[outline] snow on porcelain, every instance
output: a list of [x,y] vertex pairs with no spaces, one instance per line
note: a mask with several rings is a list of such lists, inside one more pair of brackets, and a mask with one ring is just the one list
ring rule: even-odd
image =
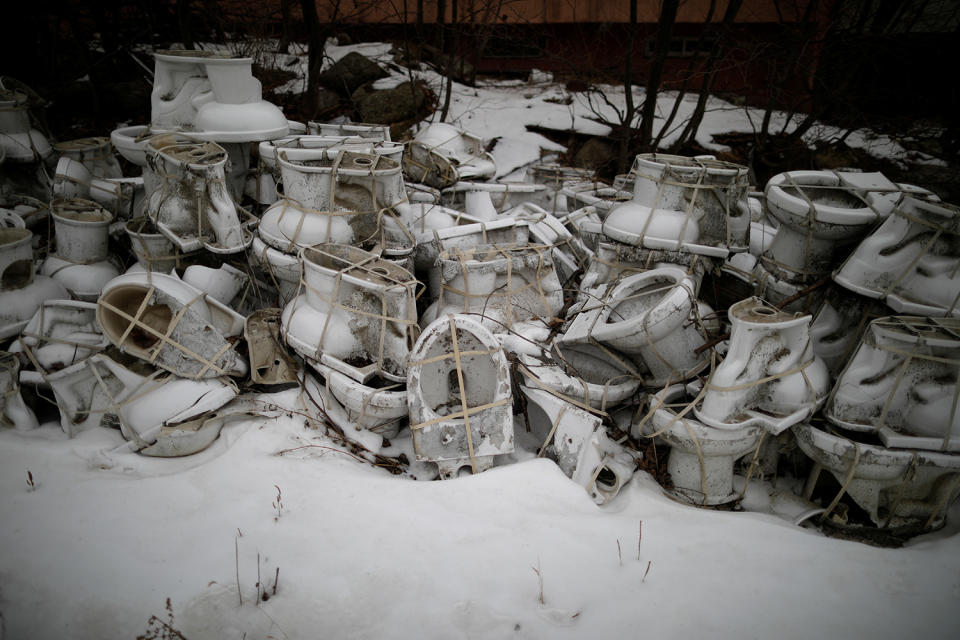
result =
[[879,213],[869,206],[854,188],[842,185],[840,176],[830,171],[790,171],[773,176],[765,187],[765,201],[768,214],[780,223],[776,236],[761,258],[765,268],[779,279],[798,284],[808,284],[817,280],[833,268],[843,246],[855,242],[879,221]]
[[133,164],[142,168],[147,166],[146,151],[147,139],[151,136],[149,125],[136,125],[117,128],[111,132],[110,139],[114,147],[121,156]]
[[110,138],[104,137],[90,137],[61,142],[53,145],[53,149],[60,154],[61,158],[66,157],[83,164],[93,176],[100,178],[119,178],[123,177],[119,163],[114,155]]
[[587,261],[587,267],[581,281],[581,289],[585,290],[614,282],[626,276],[656,268],[678,266],[684,269],[693,281],[695,294],[699,292],[703,277],[708,272],[713,271],[718,260],[697,254],[664,251],[647,249],[614,241],[598,243],[594,254]]
[[174,276],[153,272],[121,274],[106,285],[98,301],[97,318],[104,333],[119,349],[185,378],[209,378],[223,375],[244,376],[247,372],[247,363],[238,353],[232,339],[243,331],[244,317]]
[[844,287],[867,297],[881,299],[897,313],[931,316],[960,316],[960,242],[960,208],[949,204],[939,204],[906,196],[882,224],[863,240],[834,275],[834,280]]
[[321,243],[349,244],[369,249],[379,244],[386,249],[409,249],[413,247],[413,237],[401,221],[407,203],[400,167],[397,163],[383,156],[342,151],[332,155],[319,148],[312,159],[289,160],[284,150],[277,153],[283,179],[285,198],[278,201],[263,214],[259,232],[262,239],[275,248],[287,252]]
[[109,344],[96,321],[96,303],[67,300],[49,300],[44,302],[27,324],[18,340],[11,346],[11,351],[18,352],[29,351],[28,361],[44,374],[64,368],[104,350]]
[[228,157],[225,149],[214,143],[191,140],[182,136],[164,135],[151,138],[148,145],[148,168],[144,174],[150,192],[143,211],[181,251],[192,251],[204,248],[215,253],[234,253],[242,251],[250,245],[253,236],[247,227],[251,221],[248,215],[237,207],[227,188],[225,171]]
[[34,268],[32,244],[33,234],[28,228],[0,228],[0,339],[9,338],[18,334],[32,317],[43,301],[53,299],[66,299],[70,297],[69,293],[63,285],[49,277],[41,275],[34,275]]
[[615,205],[604,219],[604,234],[620,242],[655,249],[689,252],[723,258],[729,253],[747,250],[749,246],[750,212],[747,200],[748,182],[747,167],[717,160],[709,156],[689,157],[660,154],[641,154],[636,157],[631,173],[635,176],[632,202]]
[[12,426],[19,430],[32,430],[39,426],[37,419],[31,408],[24,401],[20,392],[19,376],[20,364],[19,360],[15,354],[0,350],[0,426]]
[[579,306],[572,310],[577,312],[564,334],[557,339],[561,346],[599,342],[622,353],[638,356],[651,374],[646,385],[657,386],[688,379],[709,365],[709,350],[697,354],[695,349],[707,343],[699,317],[699,307],[693,294],[693,281],[678,267],[666,267],[651,270],[629,276],[607,286],[594,289]]
[[754,450],[760,441],[764,429],[758,426],[746,426],[736,429],[720,429],[709,426],[695,419],[689,413],[678,418],[679,411],[695,399],[696,392],[690,393],[685,385],[673,385],[648,398],[649,419],[635,424],[632,432],[636,438],[653,437],[671,447],[666,466],[673,484],[672,493],[697,505],[718,505],[734,501],[739,497],[733,490],[734,464],[741,457]]
[[109,258],[109,228],[114,216],[97,203],[77,198],[54,200],[49,207],[54,223],[56,250],[47,257],[40,270],[41,274],[60,282],[75,298],[86,301],[95,301],[105,284],[119,275],[119,269]]
[[550,353],[541,350],[538,355],[521,354],[518,358],[522,366],[520,371],[528,388],[546,388],[593,408],[603,410],[620,405],[632,398],[642,384],[642,379],[626,360],[620,362],[591,345],[571,345],[563,347],[556,344]]
[[315,121],[309,121],[307,126],[310,134],[320,136],[356,136],[376,141],[391,142],[390,125],[361,123],[347,123],[343,124],[333,123],[322,123]]
[[960,451],[960,412],[957,407],[957,397],[960,392],[960,320],[952,318],[940,319],[900,316],[892,316],[873,320],[864,334],[857,350],[839,377],[824,410],[825,417],[832,423],[849,430],[878,432],[882,441],[888,446],[901,448]]
[[563,291],[554,267],[552,254],[549,247],[527,243],[519,245],[501,245],[483,244],[467,250],[449,249],[439,255],[437,261],[440,278],[440,292],[434,317],[441,317],[451,313],[472,313],[482,315],[485,326],[497,333],[503,332],[515,323],[537,318],[545,322],[556,316],[563,306]]
[[858,434],[832,434],[806,423],[800,423],[793,428],[795,439],[801,450],[816,463],[808,481],[808,496],[814,487],[821,468],[826,468],[852,499],[865,510],[873,523],[881,527],[921,526],[931,529],[943,526],[947,509],[960,491],[960,455],[907,449],[891,449],[855,441]]
[[729,308],[728,316],[732,325],[730,343],[725,358],[713,371],[707,381],[701,404],[694,409],[697,418],[706,425],[722,429],[739,429],[757,424],[775,435],[812,416],[826,398],[829,385],[829,374],[823,361],[813,353],[808,330],[811,316],[780,311],[757,298],[747,298]]
[[636,457],[609,437],[599,417],[576,406],[544,390],[520,385],[520,390],[528,399],[527,408],[531,429],[543,439],[550,439],[541,454],[555,460],[562,471],[575,482],[584,487],[595,503],[602,505],[611,501],[630,480],[636,468]]
[[243,271],[228,264],[222,264],[218,269],[196,264],[187,267],[183,273],[182,280],[207,294],[212,298],[225,305],[229,305],[234,298],[244,289],[249,282],[249,276]]
[[443,189],[462,180],[475,180],[491,178],[496,174],[496,167],[493,157],[485,151],[483,140],[447,123],[437,122],[428,125],[419,131],[409,145],[404,158],[404,173],[412,181]]
[[358,370],[364,371],[359,380],[364,381],[375,372],[392,381],[404,380],[407,355],[416,336],[416,281],[410,273],[394,264],[358,248],[347,245],[321,244],[302,251],[303,279],[303,292],[285,306],[281,319],[284,339],[295,351],[312,361],[318,361],[355,378]]
[[154,84],[151,96],[151,131],[158,132],[179,130],[193,132],[204,139],[222,142],[247,142],[279,138],[288,134],[289,128],[287,120],[276,106],[262,99],[261,83],[252,75],[253,58],[231,58],[212,52],[192,51],[161,51],[154,54],[155,62]]
[[42,160],[52,153],[52,148],[46,137],[31,125],[27,95],[21,92],[7,89],[0,89],[0,146],[3,150],[5,162],[32,163]]
[[249,315],[245,322],[244,337],[248,346],[252,382],[259,384],[282,384],[296,382],[298,365],[287,352],[280,339],[280,322],[281,308],[262,308]]
[[328,389],[346,411],[346,416],[357,429],[367,429],[387,439],[396,437],[408,415],[407,392],[402,383],[384,381],[378,378],[369,381],[365,384],[357,381],[337,371],[331,370],[326,377]]
[[495,456],[514,452],[511,378],[509,364],[495,336],[477,321],[462,315],[441,317],[425,328],[410,354],[406,377],[408,408],[415,454],[418,461],[432,461],[438,464],[441,478],[448,479],[456,476],[460,468],[469,465],[474,473],[491,468]]

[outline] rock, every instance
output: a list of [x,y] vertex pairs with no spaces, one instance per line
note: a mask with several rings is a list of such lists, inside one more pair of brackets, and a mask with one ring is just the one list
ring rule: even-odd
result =
[[417,84],[411,91],[411,85],[408,81],[392,89],[377,91],[372,90],[367,86],[354,93],[353,98],[359,112],[361,121],[370,123],[383,124],[390,124],[413,118],[424,106],[426,99],[423,89]]
[[378,65],[357,52],[351,52],[342,58],[318,77],[320,85],[345,96],[349,96],[359,87],[369,82],[386,76],[388,74]]
[[333,91],[322,87],[317,87],[316,113],[320,115],[331,112],[340,106],[341,100],[340,95]]
[[615,161],[615,150],[613,144],[600,138],[595,137],[588,140],[576,153],[573,160],[573,165],[576,167],[594,170],[601,168]]

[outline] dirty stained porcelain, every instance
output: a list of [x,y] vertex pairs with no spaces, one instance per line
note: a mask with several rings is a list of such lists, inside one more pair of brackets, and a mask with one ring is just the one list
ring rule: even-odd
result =
[[642,154],[637,156],[630,174],[634,175],[633,195],[631,201],[615,205],[604,218],[603,230],[608,237],[622,243],[663,250],[688,252],[723,258],[731,252],[746,251],[749,247],[750,211],[747,199],[748,179],[746,166],[717,160],[711,156],[686,157],[663,154]]
[[463,180],[477,180],[494,177],[496,170],[496,166],[492,156],[484,150],[483,140],[451,124],[439,122],[435,122],[420,130],[409,144],[404,160],[404,173],[411,181],[442,189]]
[[760,258],[764,267],[778,278],[793,283],[812,283],[831,270],[842,246],[855,242],[866,234],[880,219],[879,215],[853,188],[843,185],[839,175],[830,171],[792,171],[776,175],[769,180],[765,189],[766,212],[779,223],[776,237]]
[[875,432],[888,447],[949,451],[960,451],[960,411],[957,407],[957,398],[960,391],[960,320],[952,318],[937,319],[905,316],[889,316],[871,321],[857,349],[840,375],[824,409],[824,415],[831,423],[848,430]]
[[11,351],[23,353],[30,364],[42,372],[49,372],[64,368],[102,351],[108,347],[109,342],[103,335],[96,318],[96,303],[70,300],[46,300],[27,324],[18,340],[10,347]]
[[121,350],[185,378],[211,378],[224,375],[243,376],[248,372],[247,362],[237,351],[232,338],[240,335],[244,326],[244,317],[201,291],[174,276],[153,272],[123,274],[107,283],[98,301],[97,319],[108,339]]
[[698,386],[690,384],[690,391],[685,385],[672,385],[649,398],[650,418],[634,426],[635,436],[654,437],[670,446],[667,468],[673,483],[673,493],[688,502],[699,505],[718,505],[736,501],[740,496],[733,491],[734,465],[738,459],[755,450],[763,435],[762,427],[749,425],[734,429],[721,429],[709,426],[694,418],[691,412],[679,415],[697,396]]
[[829,374],[823,361],[813,353],[809,333],[810,315],[783,312],[756,298],[748,298],[732,306],[727,312],[732,326],[729,347],[723,360],[712,372],[706,383],[701,402],[694,409],[695,417],[708,426],[720,429],[741,429],[755,424],[775,435],[810,417],[825,402],[829,384]]
[[594,502],[600,505],[609,503],[630,480],[636,468],[636,457],[624,447],[613,441],[607,434],[599,417],[544,390],[521,386],[520,390],[527,398],[528,414],[533,431],[545,438],[545,446],[539,455],[548,455],[556,461],[561,470],[577,484],[583,486]]
[[244,335],[249,351],[251,378],[254,383],[271,385],[293,383],[297,381],[297,364],[287,352],[280,338],[280,322],[281,308],[262,308],[249,315],[245,322]]
[[37,428],[39,424],[33,410],[25,403],[20,391],[19,373],[20,369],[20,362],[15,354],[0,350],[0,427],[9,426],[21,431],[27,431]]
[[274,248],[288,253],[320,243],[350,244],[368,249],[379,245],[385,249],[413,249],[414,238],[402,222],[404,215],[403,209],[408,206],[399,164],[383,156],[343,151],[332,157],[319,149],[312,159],[288,159],[285,151],[279,151],[278,156],[286,196],[263,213],[259,231],[260,237]]
[[404,380],[407,356],[417,335],[416,282],[409,272],[388,261],[350,245],[320,244],[302,251],[303,282],[301,293],[285,306],[281,318],[283,339],[298,353],[311,361],[319,361],[362,382],[377,374],[393,381]]
[[939,317],[960,315],[960,253],[957,237],[960,232],[960,209],[954,205],[930,202],[906,196],[883,223],[864,239],[832,277],[838,284],[866,297],[880,299],[898,313]]
[[3,152],[4,162],[21,163],[35,163],[43,160],[49,156],[53,150],[45,135],[32,126],[29,111],[28,96],[21,92],[8,89],[0,89],[0,148]]
[[600,343],[620,352],[638,357],[649,370],[648,386],[660,386],[687,379],[709,366],[709,349],[696,350],[707,342],[700,312],[701,308],[693,294],[694,282],[678,267],[665,267],[634,274],[602,288],[594,289],[583,304],[573,310],[577,312],[563,335],[557,339],[561,345]]
[[50,277],[59,282],[77,299],[85,301],[95,301],[105,284],[120,274],[119,270],[110,258],[109,245],[109,228],[114,218],[112,214],[95,202],[76,198],[54,200],[49,207],[53,219],[56,242],[56,250],[50,254],[41,267],[41,274]]
[[410,354],[406,377],[409,418],[417,460],[436,462],[443,479],[455,477],[461,468],[467,466],[475,473],[491,468],[496,456],[513,452],[514,444],[511,377],[508,363],[502,348],[492,333],[477,321],[461,314],[440,318],[425,328]]

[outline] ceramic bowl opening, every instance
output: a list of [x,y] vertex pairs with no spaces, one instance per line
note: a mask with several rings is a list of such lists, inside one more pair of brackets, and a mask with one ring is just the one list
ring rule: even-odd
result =
[[101,307],[104,312],[101,322],[105,334],[117,340],[126,335],[122,346],[147,350],[156,345],[160,339],[156,334],[165,334],[173,318],[173,313],[170,308],[162,304],[150,304],[144,308],[134,326],[130,328],[132,322],[126,316],[135,318],[148,292],[140,287],[121,287],[104,296],[103,301],[122,312],[125,316],[105,306]]
[[768,307],[759,306],[753,309],[754,314],[769,316],[773,316],[777,315],[777,311]]
[[[447,354],[451,356],[422,365],[420,384],[425,404],[438,415],[449,415],[462,410],[462,401],[455,360],[452,356],[452,344],[448,333],[434,340],[423,359],[429,359]],[[489,404],[495,401],[499,370],[495,361],[488,355],[465,355],[460,358],[467,408]],[[458,346],[461,352],[472,351],[486,351],[487,347],[470,334],[457,328]]]
[[32,260],[19,260],[11,263],[4,271],[0,280],[0,289],[4,290],[19,289],[31,283],[33,278],[33,264]]
[[659,278],[653,282],[628,294],[622,302],[616,303],[607,319],[607,323],[614,323],[624,321],[647,313],[663,300],[673,289],[677,284],[676,280]]
[[780,187],[785,193],[802,200],[809,199],[813,204],[846,209],[860,209],[866,206],[857,196],[844,189],[803,185],[793,186],[788,185]]
[[372,159],[365,157],[358,157],[353,159],[353,164],[358,166],[367,167],[372,166],[373,162]]
[[618,484],[617,475],[606,466],[603,466],[600,471],[596,479],[595,483],[598,488],[607,492],[615,490]]

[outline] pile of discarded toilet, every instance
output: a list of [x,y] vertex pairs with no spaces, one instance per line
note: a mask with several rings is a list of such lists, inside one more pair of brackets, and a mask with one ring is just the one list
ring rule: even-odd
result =
[[408,144],[392,142],[384,125],[293,123],[263,98],[249,60],[177,51],[157,53],[151,124],[117,129],[109,136],[52,144],[32,124],[27,90],[7,79],[0,92],[0,322],[3,422],[20,430],[38,427],[36,415],[55,406],[67,435],[94,428],[119,429],[134,451],[153,456],[186,456],[210,446],[226,423],[251,409],[245,398],[288,384],[315,394],[316,416],[363,443],[410,437],[417,461],[435,463],[441,479],[488,469],[518,450],[549,458],[598,503],[610,501],[657,449],[670,451],[661,479],[668,494],[691,505],[736,505],[752,477],[773,477],[788,455],[805,473],[798,497],[818,500],[821,519],[842,520],[851,500],[872,527],[921,531],[938,527],[960,489],[960,211],[921,187],[893,183],[880,174],[848,171],[792,171],[772,177],[761,194],[751,187],[746,167],[710,158],[644,154],[610,186],[579,170],[546,164],[528,168],[528,182],[495,182],[496,166],[481,140],[447,123],[425,124]]

